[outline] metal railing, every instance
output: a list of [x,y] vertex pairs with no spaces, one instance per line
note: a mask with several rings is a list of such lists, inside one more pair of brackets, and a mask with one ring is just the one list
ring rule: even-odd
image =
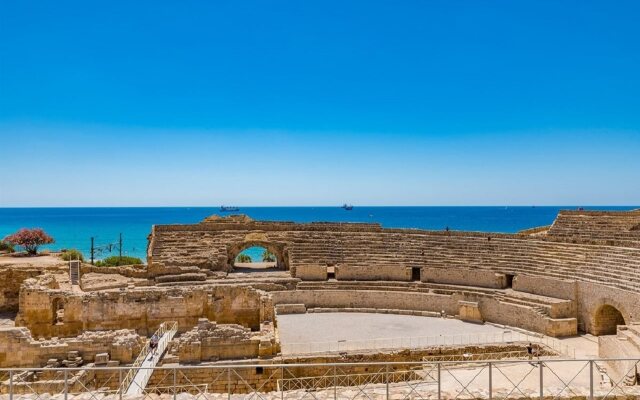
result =
[[52,396],[59,399],[119,400],[128,397],[119,389],[130,371],[148,369],[151,380],[136,399],[157,399],[158,394],[173,396],[173,400],[194,398],[261,399],[352,399],[361,398],[395,400],[420,398],[425,399],[536,399],[543,400],[566,399],[608,399],[640,397],[640,386],[636,386],[640,363],[640,358],[626,358],[589,360],[562,359],[475,361],[460,362],[400,362],[372,363],[205,365],[198,366],[128,367],[41,368],[17,369],[0,369],[0,398],[17,399],[46,399]]
[[[431,355],[422,357],[422,361],[427,362],[431,362],[448,361],[452,362],[457,361],[462,362],[488,360],[494,361],[501,360],[524,360],[529,358],[529,353],[525,350],[521,350],[517,351],[506,351],[500,352],[478,353],[447,354],[441,355]],[[539,350],[541,355],[545,352],[544,349],[536,349],[536,355]]]
[[342,340],[317,342],[281,343],[283,354],[289,355],[356,351],[357,350],[380,350],[424,348],[434,346],[476,345],[521,342],[529,342],[544,345],[565,356],[575,358],[575,349],[557,339],[546,336],[508,330],[501,333],[484,333],[449,335],[441,335],[414,337],[380,338],[364,340]]

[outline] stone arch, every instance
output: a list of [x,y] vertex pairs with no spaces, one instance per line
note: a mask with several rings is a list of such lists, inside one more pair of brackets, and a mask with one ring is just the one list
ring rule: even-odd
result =
[[236,257],[244,250],[251,247],[263,247],[275,255],[276,259],[276,266],[280,269],[285,270],[289,270],[288,252],[284,243],[274,242],[268,240],[262,237],[248,237],[241,242],[232,245],[227,248],[227,253],[228,257],[227,262],[230,269],[232,269]]
[[592,334],[596,335],[612,335],[617,333],[617,326],[626,324],[625,319],[620,307],[616,307],[608,302],[604,302],[597,307],[592,315]]

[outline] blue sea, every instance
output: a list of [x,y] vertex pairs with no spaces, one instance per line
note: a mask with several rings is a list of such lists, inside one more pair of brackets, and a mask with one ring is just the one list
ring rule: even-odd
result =
[[[56,239],[55,244],[44,247],[51,249],[77,248],[88,257],[92,236],[99,251],[96,255],[98,259],[118,254],[117,245],[120,233],[123,238],[123,254],[138,257],[145,260],[147,240],[152,224],[196,223],[213,214],[226,215],[217,208],[185,207],[150,208],[0,208],[0,239],[23,227],[41,227]],[[523,229],[551,224],[560,209],[576,209],[576,206],[541,207],[355,207],[349,212],[338,207],[243,207],[239,212],[258,220],[305,222],[321,221],[344,222],[375,222],[389,228],[413,228],[437,230],[443,229],[513,233]],[[639,206],[617,207],[584,207],[584,208],[602,210],[630,210]],[[261,249],[252,249],[247,252],[255,261],[260,257]]]

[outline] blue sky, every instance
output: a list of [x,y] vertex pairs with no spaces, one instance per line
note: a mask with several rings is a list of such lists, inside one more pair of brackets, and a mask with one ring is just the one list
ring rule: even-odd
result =
[[365,205],[627,205],[640,203],[640,33],[639,2],[542,1],[228,2],[66,2],[0,1],[0,206],[185,205],[332,205],[346,202]]

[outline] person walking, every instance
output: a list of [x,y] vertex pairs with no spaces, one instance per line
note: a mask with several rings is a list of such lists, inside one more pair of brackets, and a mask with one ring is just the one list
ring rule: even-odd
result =
[[151,338],[149,344],[151,355],[151,359],[150,357],[151,361],[156,354],[159,340],[158,336],[154,333],[154,334]]
[[538,366],[530,361],[533,359],[533,353],[534,349],[532,343],[530,342],[526,347],[527,351],[528,359],[529,360],[531,365]]

